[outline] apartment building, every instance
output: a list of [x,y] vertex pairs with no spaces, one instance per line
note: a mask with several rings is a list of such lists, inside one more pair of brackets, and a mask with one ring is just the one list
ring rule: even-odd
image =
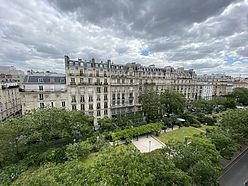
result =
[[0,121],[3,120],[12,116],[20,115],[21,113],[21,102],[19,92],[19,85],[15,82],[10,82],[10,80],[6,81],[8,82],[3,82],[3,80],[2,78],[0,85]]
[[208,82],[212,84],[213,86],[213,96],[222,96],[227,95],[230,91],[230,82],[232,82],[232,77],[224,74],[215,74],[209,75],[205,74],[205,75],[198,76],[198,81],[203,82]]
[[65,75],[58,74],[44,73],[34,73],[32,74],[26,75],[22,84],[20,91],[20,93],[22,101],[22,109],[23,113],[28,112],[26,111],[39,108],[50,107],[56,107],[67,108],[67,101],[68,97],[67,93],[66,80]]
[[105,62],[98,62],[94,59],[88,61],[80,59],[76,60],[72,60],[67,56],[65,56],[65,61],[66,83],[68,90],[68,109],[74,109],[83,110],[88,114],[94,116],[96,125],[96,119],[106,116],[110,117],[122,112],[136,112],[141,110],[141,106],[138,99],[139,93],[147,88],[152,88],[161,91],[170,88],[172,88],[182,93],[189,100],[195,100],[198,95],[195,93],[196,75],[193,70],[184,70],[183,68],[175,69],[169,66],[162,68],[158,68],[153,65],[146,67],[136,63],[128,63],[124,65],[119,64],[115,64],[108,60]]

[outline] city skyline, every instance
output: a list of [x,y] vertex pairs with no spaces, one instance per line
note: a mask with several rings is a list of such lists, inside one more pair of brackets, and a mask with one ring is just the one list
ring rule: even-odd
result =
[[110,59],[116,64],[125,64],[131,62],[139,63],[145,66],[154,64],[158,67],[171,66],[177,68],[193,69],[199,74],[223,73],[234,76],[248,76],[248,43],[247,39],[248,35],[248,10],[248,0],[239,1],[223,0],[214,2],[209,0],[203,2],[192,0],[185,3],[180,0],[171,2],[167,1],[75,1],[10,1],[0,0],[1,4],[0,23],[0,39],[2,46],[0,50],[0,65],[14,66],[23,70],[53,71],[64,72],[64,55],[69,55],[73,59],[82,58],[88,60],[94,57],[97,61]]

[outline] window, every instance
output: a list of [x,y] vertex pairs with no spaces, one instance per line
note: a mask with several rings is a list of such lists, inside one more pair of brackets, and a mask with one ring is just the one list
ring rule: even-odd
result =
[[115,100],[115,94],[113,94],[112,97],[113,100]]
[[108,84],[107,79],[104,79],[104,84],[107,85]]
[[84,96],[81,96],[80,101],[80,102],[84,102],[85,101]]
[[40,103],[40,108],[44,108],[44,106],[45,108],[44,103]]
[[39,94],[39,100],[43,100],[44,99],[43,94]]
[[42,91],[43,91],[43,86],[39,86],[39,90]]
[[101,107],[100,103],[97,103],[97,109],[100,109]]
[[93,83],[92,78],[88,78],[88,84],[92,84]]
[[70,98],[72,98],[72,101],[71,102],[75,103],[76,101],[76,96],[74,95]]
[[133,79],[130,79],[130,84],[133,84]]
[[99,70],[96,71],[96,76],[99,77]]
[[97,95],[97,101],[101,101],[100,96],[101,95]]
[[97,116],[101,116],[101,113],[99,109],[97,112]]
[[75,78],[71,78],[71,82],[74,82],[75,84]]
[[97,79],[96,82],[97,85],[100,85],[100,79]]
[[76,105],[72,105],[72,110],[76,110]]
[[101,93],[101,87],[97,87],[97,93]]
[[88,99],[89,102],[93,102],[93,96],[89,96]]
[[65,79],[63,78],[61,78],[60,81],[60,83],[65,83]]
[[84,78],[80,78],[80,83],[83,83],[84,82]]
[[131,98],[133,98],[133,93],[130,93],[129,96]]
[[108,108],[108,102],[104,102],[104,108]]
[[108,110],[104,110],[104,115],[108,115]]
[[38,78],[38,81],[39,83],[44,82],[43,78]]
[[122,93],[122,99],[125,99],[125,95],[126,94]]
[[104,93],[108,92],[108,87],[104,87]]
[[83,104],[81,104],[81,110],[85,110],[85,105]]
[[108,95],[106,93],[104,96],[104,100],[108,100]]
[[117,94],[117,99],[120,99],[120,93]]
[[62,101],[62,107],[65,107],[65,101]]
[[89,87],[91,88],[88,88],[88,92],[91,93],[93,92],[93,88]]
[[51,107],[54,107],[54,102],[51,102]]
[[93,104],[89,104],[89,110],[93,110]]

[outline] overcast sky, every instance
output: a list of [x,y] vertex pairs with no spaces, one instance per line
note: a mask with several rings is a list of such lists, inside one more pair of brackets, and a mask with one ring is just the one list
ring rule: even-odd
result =
[[0,0],[0,65],[13,65],[22,70],[46,70],[64,72],[64,54],[73,59],[79,58],[88,60],[92,58],[105,61],[109,59],[118,64],[124,64],[130,62],[135,62],[145,65],[154,64],[159,67],[170,66],[176,67],[193,68],[198,74],[209,73],[224,73],[236,76],[248,76],[248,0],[148,0],[59,0],[55,1],[13,0]]

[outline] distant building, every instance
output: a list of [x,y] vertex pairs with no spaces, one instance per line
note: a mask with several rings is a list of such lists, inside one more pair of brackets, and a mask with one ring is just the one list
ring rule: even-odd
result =
[[29,110],[34,109],[48,107],[55,107],[66,108],[67,106],[67,93],[66,80],[65,75],[58,74],[42,73],[33,73],[35,74],[26,75],[25,77],[22,85],[20,91],[22,102],[23,113],[24,113]]
[[233,89],[238,88],[248,88],[248,78],[242,78],[235,80],[233,83]]
[[230,90],[230,85],[229,83],[232,79],[232,77],[224,74],[214,74],[210,75],[204,74],[206,75],[199,75],[197,78],[198,82],[207,82],[212,84],[213,86],[213,96],[222,96],[227,95]]
[[7,78],[7,81],[10,80],[10,82],[14,82],[18,83],[19,86],[21,84],[23,80],[25,75],[23,71],[19,70],[18,70],[13,66],[0,66],[0,82],[4,81],[5,83]]
[[202,82],[204,83],[199,83],[198,85],[200,86],[201,90],[201,95],[200,99],[208,100],[212,100],[212,98],[214,94],[214,86],[210,83]]
[[1,82],[0,85],[0,121],[10,117],[13,116],[20,115],[21,113],[21,102],[19,92],[19,86],[16,82],[12,83],[8,82]]

